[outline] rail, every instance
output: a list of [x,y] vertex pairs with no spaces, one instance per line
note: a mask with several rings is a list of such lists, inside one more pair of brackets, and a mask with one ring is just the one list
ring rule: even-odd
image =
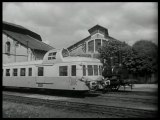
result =
[[43,105],[49,107],[56,108],[54,107],[64,108],[72,110],[76,110],[86,112],[93,113],[97,113],[105,115],[110,115],[115,117],[128,118],[152,118],[156,116],[156,111],[148,110],[139,109],[131,108],[118,107],[114,106],[102,105],[92,104],[86,103],[74,102],[66,101],[52,100],[44,99],[32,98],[28,97],[11,95],[5,94],[3,92],[3,100],[7,100],[15,102],[28,104],[37,105]]

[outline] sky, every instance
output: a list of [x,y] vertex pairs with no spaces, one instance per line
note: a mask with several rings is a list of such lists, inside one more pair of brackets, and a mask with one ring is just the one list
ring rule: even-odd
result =
[[40,35],[41,35],[42,41],[58,49],[60,48],[64,48],[68,47],[81,40],[89,36],[88,28],[89,29],[98,24],[108,29],[109,35],[110,36],[121,41],[125,41],[127,44],[132,45],[139,40],[148,40],[153,42],[158,45],[158,2],[83,2],[24,2],[3,2],[3,21],[11,22],[24,27]]

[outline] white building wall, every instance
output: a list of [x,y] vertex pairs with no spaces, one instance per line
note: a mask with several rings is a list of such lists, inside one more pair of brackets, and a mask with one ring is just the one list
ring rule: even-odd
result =
[[[35,60],[35,56],[34,56],[32,51],[29,49],[28,50],[28,55],[27,52],[27,48],[22,45],[18,44],[18,46],[15,46],[16,40],[15,42],[12,38],[8,37],[4,34],[3,35],[3,44],[2,48],[3,46],[3,52],[2,50],[3,54],[3,63],[7,63],[18,62],[30,61]],[[6,42],[9,41],[11,45],[10,46],[10,55],[5,54],[6,52]]]

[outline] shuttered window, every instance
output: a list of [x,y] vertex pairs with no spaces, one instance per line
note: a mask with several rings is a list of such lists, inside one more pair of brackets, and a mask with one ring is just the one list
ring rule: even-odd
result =
[[6,76],[10,76],[10,69],[6,69]]
[[18,70],[19,69],[15,68],[13,70],[13,76],[17,76],[18,72]]

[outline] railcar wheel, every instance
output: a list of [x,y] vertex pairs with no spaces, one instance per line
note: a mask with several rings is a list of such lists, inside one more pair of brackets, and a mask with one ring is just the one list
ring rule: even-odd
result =
[[119,90],[120,86],[121,85],[115,85],[113,86],[112,86],[111,90],[115,92]]
[[120,87],[120,85],[116,85],[118,86],[115,86],[115,91],[118,91]]

